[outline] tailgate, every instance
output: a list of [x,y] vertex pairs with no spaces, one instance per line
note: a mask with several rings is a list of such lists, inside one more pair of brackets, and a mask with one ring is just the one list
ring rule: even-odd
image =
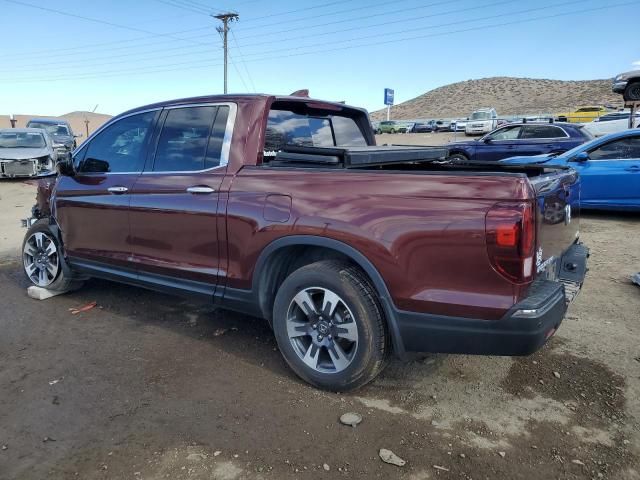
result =
[[560,264],[559,260],[576,241],[579,235],[580,191],[579,175],[573,170],[561,170],[550,174],[546,174],[530,179],[536,193],[537,205],[537,239],[535,257],[537,276],[543,276],[550,280],[558,280]]

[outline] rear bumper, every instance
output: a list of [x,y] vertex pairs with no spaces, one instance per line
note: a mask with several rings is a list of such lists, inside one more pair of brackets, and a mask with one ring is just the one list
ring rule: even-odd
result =
[[629,81],[625,80],[621,80],[621,81],[614,82],[612,86],[612,91],[615,93],[624,93],[624,91]]
[[565,254],[561,261],[562,268],[557,281],[542,279],[536,280],[530,287],[526,297],[516,304],[499,320],[488,320],[438,316],[414,312],[396,311],[398,330],[405,352],[422,352],[517,356],[531,354],[540,348],[558,329],[564,317],[568,305],[581,288],[587,268],[588,249],[579,244],[574,244]]

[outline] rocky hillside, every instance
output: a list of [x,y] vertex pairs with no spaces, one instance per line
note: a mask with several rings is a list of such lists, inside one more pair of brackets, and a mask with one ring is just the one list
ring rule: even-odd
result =
[[[611,93],[611,80],[564,81],[556,80],[504,77],[493,77],[483,79],[463,81],[437,88],[415,98],[392,107],[392,119],[442,118],[467,117],[475,109],[485,107],[495,107],[499,115],[508,115],[552,113],[573,109],[581,105],[599,105],[608,104],[622,107],[622,96]],[[375,120],[386,119],[386,108],[372,113],[371,117]]]

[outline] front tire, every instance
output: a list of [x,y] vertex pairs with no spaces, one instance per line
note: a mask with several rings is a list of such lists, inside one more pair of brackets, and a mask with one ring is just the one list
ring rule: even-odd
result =
[[384,367],[388,355],[389,345],[382,312],[376,293],[365,276],[359,269],[344,262],[329,260],[315,263],[298,269],[285,279],[276,296],[273,312],[273,324],[276,341],[285,360],[298,376],[314,386],[331,391],[346,391],[358,388],[373,380]]
[[627,85],[624,91],[623,98],[626,101],[630,101],[634,102],[636,101],[640,101],[640,82],[636,81]]
[[44,218],[39,220],[30,227],[24,237],[22,248],[23,271],[28,280],[34,285],[53,291],[65,291],[79,286],[79,281],[71,279],[65,274],[66,266],[64,262],[63,253],[60,243],[50,227],[48,219]]

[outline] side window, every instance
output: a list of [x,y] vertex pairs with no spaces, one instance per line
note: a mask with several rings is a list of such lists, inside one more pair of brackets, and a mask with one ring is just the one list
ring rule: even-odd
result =
[[332,118],[336,144],[342,146],[368,146],[359,127],[353,119],[345,117],[333,116]]
[[640,137],[634,137],[630,138],[624,138],[607,143],[588,153],[591,160],[621,160],[636,159],[640,158]]
[[209,141],[209,137],[218,107],[208,106],[179,108],[168,110],[159,138],[156,150],[153,171],[196,171],[205,169],[205,158]]
[[498,140],[513,140],[518,139],[518,137],[522,127],[520,126],[510,126],[501,129],[489,134],[488,138],[495,141]]
[[523,133],[521,138],[526,139],[532,139],[565,138],[567,137],[566,133],[560,128],[556,126],[550,125],[528,125],[523,128]]
[[228,116],[229,116],[229,107],[225,106],[218,107],[212,130],[209,138],[204,167],[206,169],[217,167],[221,165],[221,158]]
[[147,112],[122,118],[106,128],[95,137],[87,147],[85,157],[78,170],[82,173],[103,173],[136,172],[143,171],[145,147],[148,141],[150,131],[156,112]]

